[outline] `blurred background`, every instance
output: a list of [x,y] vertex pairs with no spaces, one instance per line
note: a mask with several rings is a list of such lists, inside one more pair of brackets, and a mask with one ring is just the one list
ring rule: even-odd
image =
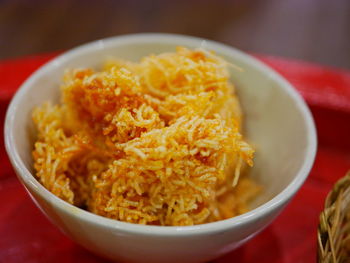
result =
[[102,0],[98,1],[82,0],[41,1],[37,0],[0,0],[0,59],[5,59],[51,51],[65,50],[89,41],[117,35],[141,32],[163,32],[185,34],[216,40],[249,52],[294,58],[327,65],[345,68],[350,68],[350,0],[205,0],[157,0],[153,1],[141,0]]

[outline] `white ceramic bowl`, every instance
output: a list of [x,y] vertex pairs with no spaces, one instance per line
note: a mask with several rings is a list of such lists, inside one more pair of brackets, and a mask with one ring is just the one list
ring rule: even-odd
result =
[[[6,118],[5,129],[6,148],[11,161],[19,178],[36,204],[51,221],[72,239],[91,251],[119,262],[203,262],[217,257],[234,249],[248,240],[272,222],[298,190],[306,178],[313,164],[316,150],[316,134],[313,120],[307,107],[302,99],[288,82],[270,68],[248,55],[231,47],[211,41],[186,36],[163,34],[137,34],[117,37],[96,41],[71,50],[54,59],[35,72],[20,88],[9,106]],[[245,131],[248,138],[256,147],[257,151],[254,167],[251,171],[252,176],[264,186],[264,191],[253,204],[250,212],[237,217],[213,223],[184,227],[166,227],[138,225],[111,220],[88,212],[73,206],[56,197],[42,186],[34,177],[31,153],[35,136],[31,115],[33,107],[48,100],[59,101],[59,86],[64,69],[76,67],[97,67],[107,58],[111,56],[134,60],[151,53],[173,51],[178,44],[192,48],[202,47],[212,50],[230,62],[242,68],[243,72],[232,69],[232,80],[236,85],[245,115]]]

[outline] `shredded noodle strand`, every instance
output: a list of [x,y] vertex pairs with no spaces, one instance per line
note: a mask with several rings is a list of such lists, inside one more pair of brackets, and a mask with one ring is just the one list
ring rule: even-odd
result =
[[36,174],[41,183],[54,194],[66,201],[100,215],[119,220],[134,223],[160,225],[194,225],[224,219],[246,212],[249,202],[259,191],[260,187],[248,177],[240,176],[245,163],[252,166],[254,150],[244,139],[241,133],[242,114],[234,88],[229,79],[228,63],[211,52],[200,49],[193,51],[180,46],[175,52],[147,56],[137,63],[119,60],[109,61],[101,72],[90,69],[77,69],[66,71],[61,89],[63,102],[57,106],[47,102],[33,111],[33,119],[38,131],[33,153]]

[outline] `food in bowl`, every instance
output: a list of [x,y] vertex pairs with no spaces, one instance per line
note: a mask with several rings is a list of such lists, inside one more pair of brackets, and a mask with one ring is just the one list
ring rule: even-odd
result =
[[147,56],[137,63],[119,60],[109,61],[101,72],[89,68],[68,70],[64,76],[62,87],[62,102],[57,105],[47,102],[33,111],[33,119],[38,131],[33,153],[36,176],[46,188],[61,199],[99,215],[132,223],[169,226],[201,224],[229,218],[247,212],[249,201],[259,193],[261,187],[246,175],[239,176],[245,164],[252,166],[254,150],[242,137],[242,116],[239,102],[227,69],[229,63],[212,53],[202,49],[190,50],[180,46],[175,52]]
[[[80,245],[98,254],[118,262],[178,262],[189,263],[210,261],[242,245],[272,222],[284,209],[304,182],[312,166],[317,148],[317,138],[311,113],[302,99],[288,82],[271,69],[252,57],[234,48],[212,41],[193,37],[167,34],[147,34],[119,36],[101,40],[78,47],[59,56],[40,68],[21,86],[8,107],[5,125],[5,137],[6,149],[18,177],[43,213],[61,230]],[[249,176],[263,186],[263,191],[249,204],[250,211],[235,217],[210,223],[186,227],[162,227],[151,225],[133,224],[100,216],[72,205],[53,195],[36,178],[33,164],[32,151],[37,132],[31,117],[34,108],[46,101],[58,102],[59,94],[58,87],[64,70],[70,68],[90,67],[95,69],[112,54],[117,57],[135,61],[145,56],[174,50],[179,44],[193,49],[202,46],[214,51],[231,63],[245,70],[239,73],[233,68],[228,68],[244,112],[244,135],[253,143],[257,150],[254,159],[254,166],[249,169]]]

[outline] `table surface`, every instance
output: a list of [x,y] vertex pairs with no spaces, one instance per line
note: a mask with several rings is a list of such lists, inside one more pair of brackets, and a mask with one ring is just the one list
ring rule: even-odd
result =
[[0,59],[57,50],[64,50],[89,41],[111,36],[130,33],[147,32],[162,32],[186,34],[207,38],[226,43],[243,50],[261,53],[301,59],[344,68],[350,68],[350,0],[344,0],[197,0],[155,0],[151,1],[137,0],[49,0],[0,0]]
[[[267,56],[256,55],[258,58],[272,67],[288,79],[304,97],[309,105],[317,125],[319,146],[315,163],[310,176],[292,201],[278,218],[268,227],[245,245],[221,258],[213,261],[217,263],[234,262],[288,263],[303,262],[315,262],[317,248],[316,233],[318,222],[318,217],[323,207],[324,199],[335,181],[344,175],[350,167],[350,88],[350,72],[337,70],[313,64]],[[92,254],[70,240],[51,224],[33,203],[15,176],[4,149],[3,140],[0,140],[0,201],[0,235],[0,262],[105,262],[105,260]],[[0,136],[3,136],[3,122],[7,106],[11,98],[18,87],[29,74],[56,54],[48,54],[0,62],[0,74],[1,78],[0,89]]]

